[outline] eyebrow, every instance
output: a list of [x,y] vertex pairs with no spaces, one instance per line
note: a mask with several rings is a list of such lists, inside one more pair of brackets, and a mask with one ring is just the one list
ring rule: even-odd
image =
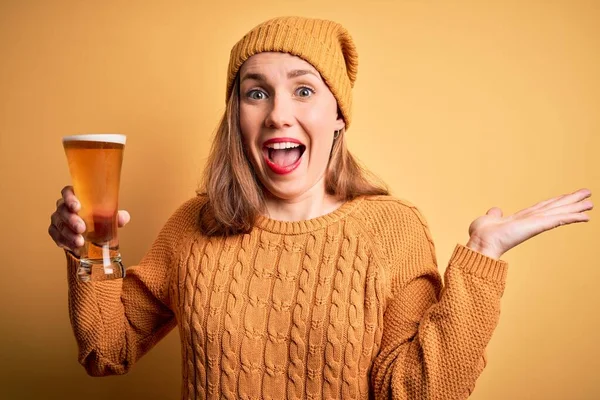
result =
[[[248,79],[265,82],[267,80],[265,76],[265,75],[258,73],[254,73],[250,72],[250,73],[245,74],[242,78],[240,82],[242,82]],[[313,71],[309,70],[296,69],[298,70],[293,70],[288,73],[288,79],[290,79],[305,75],[310,74],[317,76]]]

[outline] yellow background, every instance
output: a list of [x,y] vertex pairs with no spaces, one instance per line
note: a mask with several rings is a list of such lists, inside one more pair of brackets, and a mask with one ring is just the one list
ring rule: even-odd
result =
[[[481,2],[405,1],[240,1],[41,1],[0,1],[0,154],[2,277],[0,281],[0,399],[176,399],[180,389],[180,349],[176,330],[141,360],[126,377],[89,378],[75,360],[77,353],[68,318],[65,258],[46,233],[60,189],[71,181],[60,140],[63,135],[91,132],[120,132],[128,135],[122,178],[120,204],[132,214],[132,223],[119,233],[126,264],[138,262],[171,212],[194,192],[208,152],[212,133],[224,108],[225,75],[230,47],[249,29],[269,17],[290,14],[328,18],[342,22],[354,36],[360,55],[353,124],[348,133],[351,151],[389,184],[395,195],[415,203],[429,220],[442,273],[456,243],[466,243],[469,223],[495,205],[510,214],[544,199],[583,187],[600,194],[600,6],[598,1]],[[472,399],[599,399],[600,330],[600,221],[593,210],[591,223],[570,225],[541,234],[503,255],[510,267],[500,323],[489,346],[489,364],[477,383]]]

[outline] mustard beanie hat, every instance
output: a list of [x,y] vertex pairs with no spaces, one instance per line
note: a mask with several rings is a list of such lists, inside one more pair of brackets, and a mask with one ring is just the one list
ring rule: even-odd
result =
[[231,95],[236,76],[242,64],[253,55],[262,52],[284,52],[300,57],[312,65],[321,75],[336,99],[347,129],[351,122],[352,90],[356,79],[358,63],[358,56],[355,45],[348,31],[338,23],[326,20],[300,17],[279,17],[265,21],[254,28],[235,44],[231,50],[227,78],[227,86],[226,99]]

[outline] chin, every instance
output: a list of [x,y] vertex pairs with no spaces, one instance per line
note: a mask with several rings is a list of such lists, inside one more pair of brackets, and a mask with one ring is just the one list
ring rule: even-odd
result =
[[[318,191],[317,185],[322,184],[324,187],[324,177],[325,171],[319,178],[319,175],[310,174],[308,166],[304,164],[308,161],[304,159],[300,167],[288,175],[280,175],[270,174],[267,165],[261,165],[257,170],[261,171],[258,175],[263,187],[269,194],[278,199],[285,200],[293,200],[305,196],[310,192]],[[327,166],[325,165],[323,169],[324,172]]]
[[299,197],[306,193],[310,188],[304,185],[299,182],[288,182],[284,183],[279,183],[275,185],[270,184],[268,185],[263,185],[269,192],[273,196],[280,199],[285,200],[291,200]]

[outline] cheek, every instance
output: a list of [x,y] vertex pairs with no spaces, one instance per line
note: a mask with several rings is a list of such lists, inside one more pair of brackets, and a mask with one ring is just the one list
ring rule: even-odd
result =
[[322,174],[328,163],[333,143],[333,134],[330,136],[328,131],[321,126],[317,126],[316,129],[311,131],[310,138],[309,169],[311,170],[311,174],[318,176]]
[[315,107],[305,110],[302,120],[306,130],[311,133],[311,141],[313,145],[321,151],[327,151],[326,147],[331,147],[333,139],[334,128],[337,115],[335,112],[334,114],[335,108],[325,107]]
[[321,128],[318,130],[325,130],[327,126],[329,126],[332,120],[329,110],[322,107],[312,107],[302,111],[302,119],[304,123],[311,126],[315,126]]
[[332,95],[331,98],[319,98],[315,104],[312,104],[308,107],[302,108],[300,111],[302,115],[298,117],[308,126],[318,129],[319,132],[331,131],[333,135],[333,128],[337,119],[337,104]]
[[258,134],[260,125],[259,121],[259,117],[256,110],[248,107],[240,106],[240,125],[242,137],[244,144],[252,143]]
[[325,137],[323,132],[319,137],[315,138],[311,141],[312,143],[312,150],[310,154],[313,164],[318,165],[320,170],[323,165],[327,164],[330,154],[332,144],[332,141]]

